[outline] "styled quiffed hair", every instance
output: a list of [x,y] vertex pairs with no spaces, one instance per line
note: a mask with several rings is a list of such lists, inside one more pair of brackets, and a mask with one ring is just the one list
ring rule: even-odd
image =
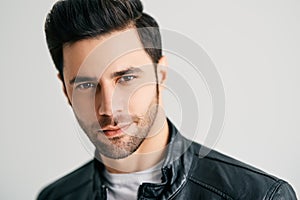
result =
[[[48,48],[55,65],[61,76],[63,77],[63,45],[73,43],[80,40],[90,38],[94,38],[110,32],[124,29],[130,26],[137,28],[137,32],[146,52],[150,57],[154,63],[157,63],[162,56],[161,43],[161,37],[158,25],[154,18],[143,12],[143,6],[140,0],[61,0],[56,2],[47,16],[45,24],[45,31]],[[147,27],[155,27],[153,28],[145,28]],[[145,48],[147,47],[155,47],[153,48]]]

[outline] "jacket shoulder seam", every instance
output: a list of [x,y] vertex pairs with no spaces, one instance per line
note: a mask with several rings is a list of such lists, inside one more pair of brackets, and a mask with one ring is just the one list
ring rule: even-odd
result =
[[211,185],[199,180],[194,177],[190,175],[188,178],[190,180],[193,182],[194,182],[201,186],[218,195],[228,200],[232,200],[233,198],[231,196],[220,190]]
[[278,190],[282,185],[284,182],[283,180],[279,180],[273,184],[269,189],[267,193],[265,198],[263,199],[266,200],[272,199]]
[[[229,165],[241,168],[245,170],[250,171],[254,173],[259,174],[266,177],[271,179],[276,182],[278,181],[278,179],[262,171],[254,169],[252,169],[246,166],[241,166],[243,165],[236,164],[222,160],[220,159],[207,156],[205,157],[204,158],[216,161]],[[194,155],[198,156],[200,155],[196,154]]]

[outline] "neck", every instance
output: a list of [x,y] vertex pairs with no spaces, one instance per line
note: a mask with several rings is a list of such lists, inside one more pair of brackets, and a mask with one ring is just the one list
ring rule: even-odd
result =
[[[111,173],[129,173],[141,171],[145,170],[153,166],[163,159],[166,151],[166,147],[168,142],[169,130],[168,124],[166,118],[164,118],[162,127],[158,133],[152,136],[146,138],[136,152],[129,156],[125,158],[121,159],[112,159],[101,155],[102,162],[103,162],[107,170]],[[152,128],[157,126],[155,122],[149,133],[151,133]]]

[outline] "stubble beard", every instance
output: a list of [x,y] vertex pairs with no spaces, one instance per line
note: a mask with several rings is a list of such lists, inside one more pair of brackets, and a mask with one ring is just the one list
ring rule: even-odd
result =
[[[137,116],[126,117],[131,119],[133,123],[132,124],[136,128],[131,132],[126,132],[120,136],[109,138],[102,133],[95,131],[95,125],[88,125],[75,114],[76,117],[79,124],[83,130],[87,135],[96,148],[99,153],[104,156],[113,159],[120,159],[125,158],[134,153],[141,145],[148,136],[151,129],[157,116],[159,104],[158,106],[158,91],[156,96],[152,102],[149,106],[145,115],[141,117]],[[111,125],[118,125],[118,119],[110,118]],[[101,123],[97,122],[93,124],[95,124],[99,127],[103,127],[106,126]]]

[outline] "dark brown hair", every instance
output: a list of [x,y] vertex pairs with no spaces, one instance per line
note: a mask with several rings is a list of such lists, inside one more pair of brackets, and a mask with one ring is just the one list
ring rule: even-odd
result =
[[[161,37],[158,24],[151,16],[143,12],[143,6],[140,0],[61,0],[56,2],[47,16],[45,24],[45,31],[48,48],[55,65],[61,76],[63,77],[63,45],[84,39],[97,37],[110,32],[124,29],[130,25],[136,27],[141,41],[147,54],[148,54],[154,63],[157,63],[162,56],[161,43]],[[155,27],[149,29],[144,27]]]

